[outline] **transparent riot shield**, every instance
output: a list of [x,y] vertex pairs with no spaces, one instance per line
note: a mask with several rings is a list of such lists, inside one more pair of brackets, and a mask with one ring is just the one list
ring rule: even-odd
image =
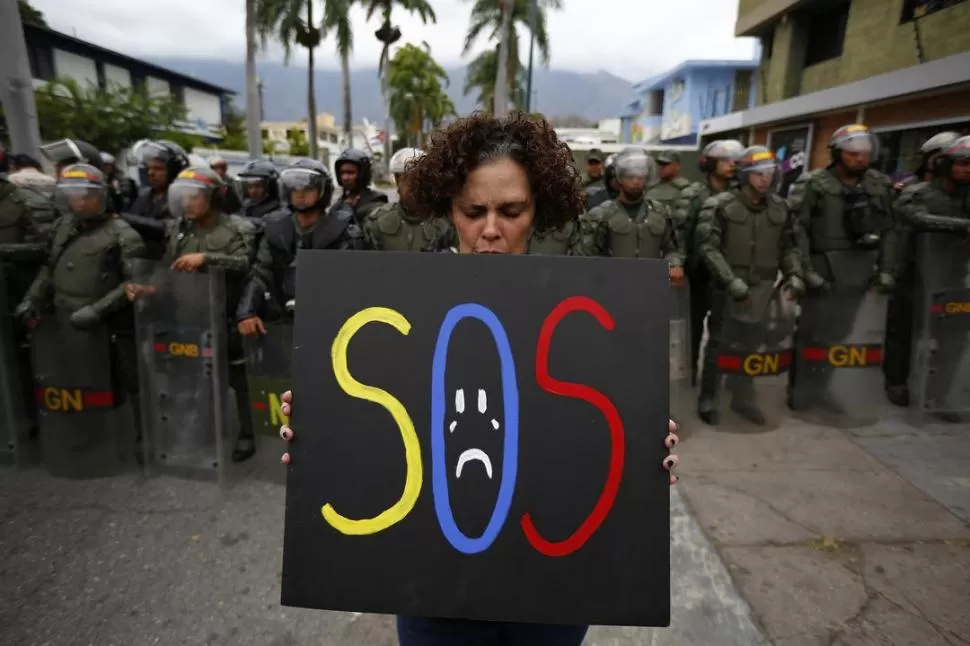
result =
[[884,393],[882,363],[886,329],[887,296],[864,288],[833,286],[828,292],[805,295],[802,299],[796,339],[795,366],[790,394],[792,407],[799,416],[815,422],[845,428],[875,424],[887,413],[888,404]]
[[22,465],[27,462],[29,425],[24,407],[24,389],[30,385],[22,383],[16,322],[11,313],[17,304],[11,302],[8,293],[5,274],[0,264],[0,463]]
[[911,364],[910,391],[914,422],[923,423],[927,414],[950,421],[967,421],[970,417],[970,247],[965,238],[953,234],[935,233],[920,233],[917,242],[913,359]]
[[255,433],[276,436],[281,425],[287,422],[280,412],[280,395],[291,387],[290,370],[292,353],[293,331],[292,321],[282,320],[266,322],[267,334],[253,337],[244,337],[243,341],[246,355],[246,364],[253,429]]
[[94,478],[115,476],[134,460],[134,430],[119,407],[118,388],[112,373],[112,356],[110,336],[106,328],[101,327],[88,331],[76,330],[68,321],[68,313],[45,315],[31,336],[32,358],[35,375],[35,392],[38,404],[38,420],[42,460],[46,469],[55,477],[76,478]]
[[688,283],[685,279],[671,286],[671,306],[669,340],[670,356],[670,416],[682,424],[686,421],[694,403],[694,398],[691,386],[691,356],[690,297]]
[[748,301],[736,302],[727,297],[715,299],[714,307],[721,307],[720,349],[716,363],[721,377],[718,392],[721,424],[726,430],[746,432],[772,430],[780,426],[786,415],[787,374],[792,362],[795,315],[795,303],[787,299],[771,280],[751,286]]
[[142,407],[148,469],[153,472],[224,482],[228,460],[226,456],[230,399],[228,389],[227,328],[224,273],[220,270],[201,272],[181,272],[170,270],[167,264],[146,260],[133,261],[132,289],[135,293],[135,315],[140,374],[142,379]]

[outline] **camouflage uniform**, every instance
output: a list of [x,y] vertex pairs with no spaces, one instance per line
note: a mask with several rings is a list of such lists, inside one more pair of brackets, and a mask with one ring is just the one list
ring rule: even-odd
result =
[[685,256],[678,244],[666,207],[662,204],[653,200],[644,199],[634,204],[627,204],[613,199],[580,215],[578,239],[572,250],[572,255],[593,256],[608,256],[626,258],[665,258],[671,266],[680,267],[684,266]]
[[442,218],[423,220],[410,215],[399,201],[380,205],[366,215],[363,225],[363,234],[369,246],[376,250],[399,251],[435,251],[449,246],[453,238],[451,223]]

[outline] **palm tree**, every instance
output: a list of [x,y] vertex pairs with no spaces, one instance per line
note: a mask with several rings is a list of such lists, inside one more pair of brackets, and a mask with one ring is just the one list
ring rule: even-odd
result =
[[314,80],[315,67],[314,60],[314,51],[324,37],[331,33],[335,35],[337,50],[341,57],[343,80],[345,131],[350,132],[351,115],[349,59],[353,46],[353,34],[350,24],[349,12],[354,0],[324,0],[322,16],[318,25],[314,16],[315,0],[257,0],[256,29],[262,39],[264,46],[269,37],[276,37],[284,47],[285,62],[289,62],[293,44],[298,44],[308,50],[308,122],[310,156],[316,158],[318,142]]
[[246,107],[247,119],[246,128],[249,154],[251,158],[258,159],[262,157],[260,121],[263,117],[260,111],[258,80],[256,72],[256,54],[258,46],[257,37],[257,0],[246,0],[245,12],[246,50]]
[[454,104],[444,89],[449,83],[447,72],[431,57],[429,45],[425,41],[420,48],[409,43],[399,49],[388,63],[387,70],[390,112],[398,133],[405,145],[422,146],[424,134],[428,128],[437,128],[445,118],[457,114]]
[[371,19],[375,13],[380,12],[382,19],[381,28],[374,34],[383,44],[379,60],[379,67],[378,72],[381,79],[382,93],[385,103],[385,128],[384,153],[385,163],[389,163],[391,147],[391,138],[389,130],[389,122],[391,117],[388,80],[385,69],[389,61],[389,51],[392,44],[401,38],[401,31],[391,24],[391,14],[395,5],[411,14],[417,14],[425,25],[429,22],[436,23],[436,15],[428,0],[361,0],[367,11],[367,20]]
[[[469,63],[466,72],[463,94],[467,95],[477,90],[478,94],[476,101],[481,108],[490,113],[494,113],[495,101],[495,89],[499,59],[498,45],[481,53]],[[506,77],[509,101],[518,109],[523,109],[525,105],[524,73],[522,65],[517,60],[513,60],[517,48],[514,41],[510,41],[510,62],[508,68],[516,70],[516,77]]]
[[[508,67],[506,75],[509,89],[509,98],[516,106],[523,107],[525,102],[515,96],[518,92],[524,96],[524,91],[519,87],[523,68],[519,54],[519,26],[531,31],[530,0],[510,0],[512,13],[508,36],[509,49],[507,63]],[[503,8],[504,0],[474,0],[464,44],[463,55],[469,54],[479,37],[485,34],[490,41],[499,41],[502,34]],[[549,40],[546,21],[546,11],[550,9],[562,9],[562,0],[539,0],[535,23],[535,41],[542,65],[549,65]],[[497,49],[496,52],[485,51],[470,63],[466,80],[466,94],[473,88],[478,87],[481,95],[488,97],[488,103],[482,103],[483,107],[491,109],[495,91],[495,77],[490,81],[480,78],[486,85],[475,82],[469,87],[468,78],[472,78],[473,67],[481,68],[486,64],[491,65],[492,72],[497,72]],[[494,63],[488,60],[489,55],[495,57]]]

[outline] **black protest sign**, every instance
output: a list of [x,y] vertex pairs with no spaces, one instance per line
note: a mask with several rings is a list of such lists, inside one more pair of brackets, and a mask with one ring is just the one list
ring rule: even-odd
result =
[[664,626],[669,624],[669,487],[662,465],[668,408],[669,273],[663,261],[549,257],[309,251],[300,254],[294,346],[294,439],[288,474],[282,588],[283,605],[350,611],[524,622]]

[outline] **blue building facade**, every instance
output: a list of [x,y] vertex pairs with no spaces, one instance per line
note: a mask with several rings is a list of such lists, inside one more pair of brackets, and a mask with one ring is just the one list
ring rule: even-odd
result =
[[634,88],[635,96],[621,113],[621,135],[623,143],[642,144],[690,145],[698,143],[698,129],[701,121],[736,111],[746,110],[754,107],[757,87],[758,59],[748,60],[688,60],[667,72],[637,84]]

